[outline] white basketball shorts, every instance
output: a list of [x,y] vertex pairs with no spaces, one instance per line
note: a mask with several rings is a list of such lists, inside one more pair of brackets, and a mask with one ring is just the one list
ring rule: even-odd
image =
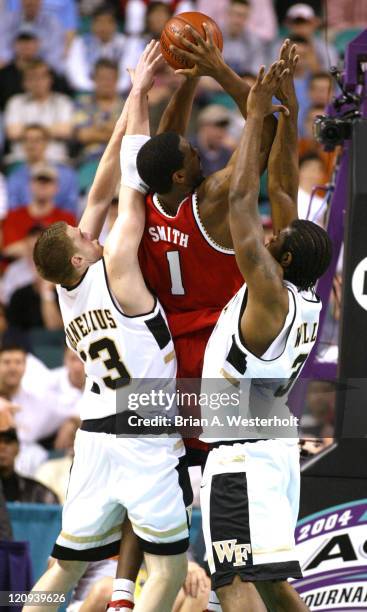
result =
[[62,519],[62,530],[53,549],[52,556],[58,559],[96,561],[119,554],[122,524],[127,512],[142,550],[148,553],[162,555],[178,554],[187,550],[189,539],[189,522],[192,500],[192,494],[183,442],[176,437],[134,438],[119,438],[112,434],[78,430],[75,442],[75,454]]
[[294,532],[298,515],[300,474],[298,445],[277,439],[235,443],[219,443],[209,454],[204,473],[201,488],[201,502],[204,536],[208,561],[214,589],[231,583],[236,575],[245,581],[285,580],[289,577],[302,578],[300,567],[295,548]]

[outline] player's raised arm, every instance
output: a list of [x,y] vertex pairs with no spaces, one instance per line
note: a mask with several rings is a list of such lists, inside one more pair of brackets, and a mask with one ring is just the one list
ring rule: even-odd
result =
[[[284,73],[283,62],[275,62],[266,75],[264,67],[260,71],[248,99],[248,116],[239,147],[239,154],[234,169],[230,185],[229,202],[229,212],[230,226],[237,262],[247,284],[248,290],[247,304],[241,324],[241,328],[249,348],[256,354],[262,354],[264,346],[279,333],[288,310],[288,295],[283,283],[283,276],[281,267],[264,245],[264,236],[258,208],[260,181],[258,162],[261,134],[264,118],[271,108],[273,95]],[[285,107],[278,107],[281,111],[286,112]]]
[[[130,106],[126,132],[126,136],[131,139],[129,152],[124,142],[121,150],[122,180],[119,197],[118,216],[105,244],[104,254],[109,282],[114,295],[125,314],[132,316],[149,312],[154,307],[154,299],[145,284],[140,268],[138,258],[138,250],[145,225],[144,186],[131,173],[129,166],[135,167],[135,160],[131,160],[131,147],[135,149],[136,155],[142,143],[142,135],[149,136],[149,122],[147,94],[152,85],[155,72],[161,61],[158,43],[152,41],[146,48],[140,59],[135,71],[133,87],[130,96]],[[138,139],[135,146],[133,138]]]
[[[182,35],[178,34],[180,45],[186,47],[186,51],[175,47],[175,53],[184,59],[195,64],[193,68],[177,70],[176,72],[182,74],[194,77],[203,76],[210,76],[216,80],[222,87],[227,94],[231,96],[236,103],[242,115],[246,118],[247,114],[247,100],[250,90],[249,85],[226,64],[220,51],[214,43],[212,32],[210,25],[203,23],[203,27],[206,33],[206,38],[204,39],[189,25],[185,26],[187,30],[194,39],[195,43],[190,42]],[[265,169],[267,165],[268,158],[275,134],[276,128],[276,120],[271,112],[264,122],[259,159],[260,170],[261,174]],[[227,166],[232,165],[236,158],[232,156]]]
[[86,208],[80,220],[79,225],[81,231],[89,234],[92,239],[98,238],[100,234],[105,221],[109,206],[113,198],[121,176],[119,155],[122,139],[126,131],[128,113],[130,101],[130,95],[129,95],[109,141],[100,161],[90,190],[88,196]]
[[297,200],[299,180],[298,147],[298,133],[297,129],[298,105],[293,78],[298,59],[296,44],[291,46],[290,41],[286,40],[281,48],[280,57],[285,62],[284,66],[290,71],[281,81],[275,95],[289,110],[289,117],[282,114],[279,118],[276,136],[270,154],[268,166],[268,190],[271,208],[274,235],[293,221],[298,218],[297,209]]
[[158,127],[157,134],[172,131],[184,136],[187,131],[192,109],[193,102],[199,80],[199,79],[188,74],[174,93],[169,102],[162,116]]

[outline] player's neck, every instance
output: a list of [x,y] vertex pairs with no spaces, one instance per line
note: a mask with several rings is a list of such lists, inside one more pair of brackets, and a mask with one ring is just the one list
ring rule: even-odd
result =
[[183,189],[173,189],[170,193],[162,195],[158,194],[157,195],[159,202],[165,211],[170,214],[176,214],[180,204],[185,197],[191,193]]
[[73,279],[62,284],[62,286],[70,290],[79,285],[79,284],[82,280],[87,272],[90,266],[88,263],[87,265],[78,271],[78,276],[73,278]]

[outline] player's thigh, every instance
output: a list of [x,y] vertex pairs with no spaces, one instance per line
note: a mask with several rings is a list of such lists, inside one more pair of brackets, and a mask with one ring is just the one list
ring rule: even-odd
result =
[[137,451],[134,456],[134,463],[129,475],[130,483],[126,495],[126,506],[133,529],[138,538],[141,547],[144,553],[162,555],[179,554],[186,551],[188,546],[189,528],[192,500],[192,491],[188,471],[187,463],[182,440],[173,438],[160,439],[156,438],[146,441],[136,440]]
[[111,497],[111,492],[116,488],[115,477],[108,455],[107,449],[110,437],[106,434],[89,432],[78,430],[75,442],[75,454],[62,516],[62,530],[58,538],[52,555],[60,559],[77,559],[89,561],[103,559],[118,553],[121,536],[121,528],[125,514],[124,508]]

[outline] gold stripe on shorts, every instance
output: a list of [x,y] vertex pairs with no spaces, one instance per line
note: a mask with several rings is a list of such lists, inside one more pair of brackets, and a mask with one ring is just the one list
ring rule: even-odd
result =
[[175,357],[175,352],[173,349],[171,352],[166,355],[165,354],[164,361],[166,364],[173,360]]
[[234,386],[239,387],[240,385],[240,381],[229,374],[227,371],[222,368],[220,371],[220,374]]
[[71,534],[61,531],[60,536],[69,541],[77,543],[85,543],[102,541],[114,533],[121,532],[122,528],[121,524],[113,527],[105,533],[99,535],[87,536],[75,536]]
[[133,523],[130,518],[132,525],[136,527],[137,531],[140,531],[156,537],[160,537],[164,538],[173,536],[178,534],[188,529],[187,521],[181,524],[181,525],[175,528],[165,531],[160,532],[147,527],[141,527]]

